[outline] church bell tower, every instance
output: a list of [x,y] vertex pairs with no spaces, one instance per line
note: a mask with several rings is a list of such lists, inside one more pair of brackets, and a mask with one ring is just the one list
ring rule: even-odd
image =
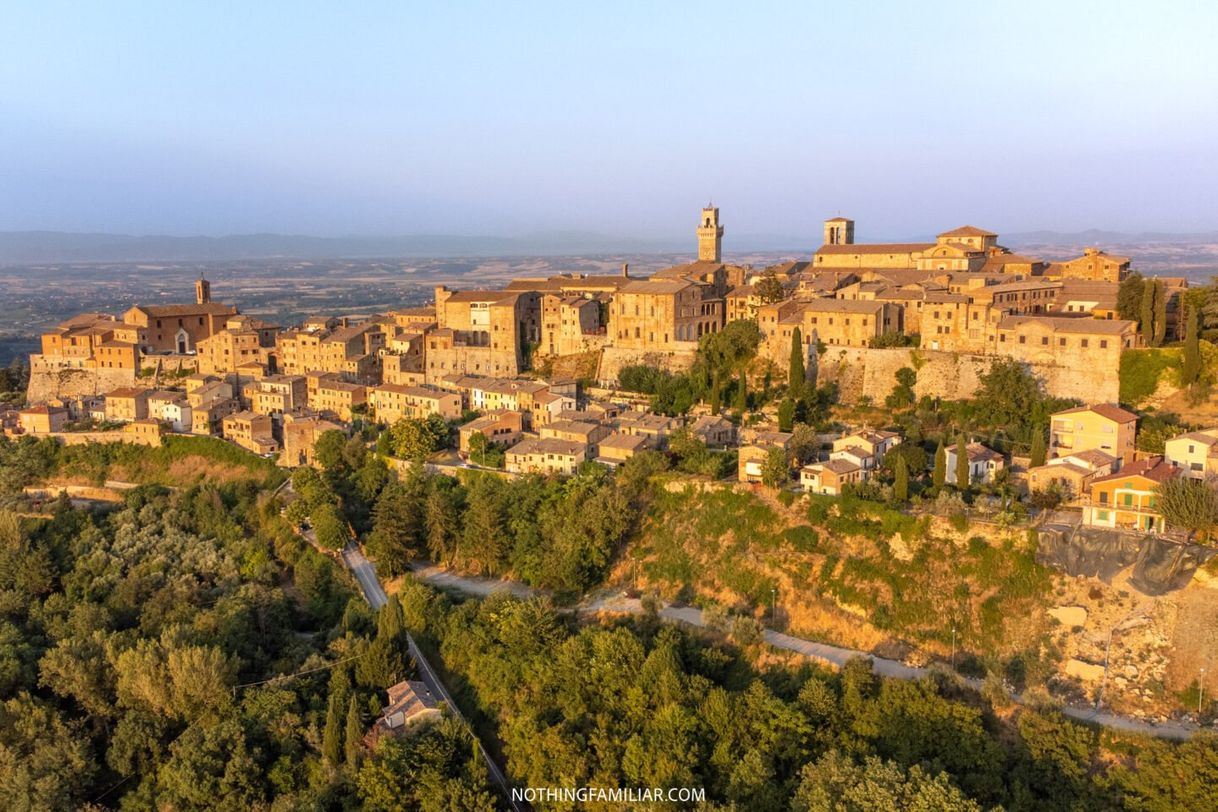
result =
[[195,283],[196,301],[199,304],[206,304],[211,301],[210,282],[204,278],[201,274]]

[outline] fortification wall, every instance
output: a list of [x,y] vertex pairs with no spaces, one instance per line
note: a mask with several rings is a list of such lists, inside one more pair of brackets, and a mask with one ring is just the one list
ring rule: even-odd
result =
[[[880,402],[893,390],[897,370],[905,366],[917,370],[916,395],[955,399],[972,397],[980,385],[980,377],[997,357],[905,348],[880,349],[833,346],[816,358],[817,384],[836,382],[844,401],[853,402],[866,395]],[[1110,369],[1066,356],[1051,363],[1021,361],[1041,382],[1047,394],[1057,397],[1074,398],[1088,402],[1117,402],[1119,398],[1119,370],[1114,367]]]
[[[27,403],[34,404],[53,398],[69,398],[104,394],[114,389],[138,384],[153,387],[159,378],[161,384],[171,383],[174,378],[193,372],[196,367],[196,356],[156,356],[143,359],[142,370],[103,368],[99,369],[70,366],[61,361],[38,354],[31,354],[30,359],[31,368],[29,385],[27,389]],[[143,375],[146,370],[152,374]]]
[[606,347],[602,352],[596,376],[597,381],[608,384],[616,383],[622,368],[628,366],[645,365],[667,370],[671,372],[681,372],[690,368],[695,360],[696,352],[696,342],[686,342],[692,345],[689,349],[663,351]]

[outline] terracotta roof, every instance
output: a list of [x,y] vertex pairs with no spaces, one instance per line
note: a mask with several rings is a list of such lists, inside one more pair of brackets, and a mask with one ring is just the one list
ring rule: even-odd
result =
[[876,243],[874,244],[845,244],[823,245],[815,252],[819,254],[906,254],[925,251],[936,246],[935,243]]
[[998,237],[996,233],[984,230],[970,225],[967,225],[936,235],[941,238],[946,237]]
[[619,292],[627,294],[633,293],[648,294],[675,294],[694,284],[684,279],[653,279],[633,281],[621,288]]
[[465,302],[469,303],[480,302],[493,302],[510,295],[509,291],[503,290],[469,290],[465,291],[458,291],[451,293],[445,301],[450,302]]
[[523,440],[508,450],[507,454],[523,455],[541,453],[547,453],[562,456],[574,456],[586,452],[586,444],[554,438],[543,438],[541,439],[529,439]]
[[857,464],[841,459],[831,459],[827,461],[806,466],[801,470],[808,471],[826,470],[840,476],[849,473],[862,470]]
[[1055,417],[1088,412],[1092,412],[1119,423],[1126,423],[1136,421],[1138,416],[1114,404],[1102,403],[1094,405],[1078,407],[1054,413],[1051,417]]
[[202,304],[135,305],[132,309],[141,311],[152,317],[171,317],[188,316],[204,314],[211,315],[234,315],[238,312],[234,306],[218,303],[205,303]]
[[1141,477],[1157,483],[1162,483],[1178,475],[1180,470],[1163,460],[1161,456],[1155,455],[1123,466],[1119,472],[1094,479],[1092,485],[1110,481],[1133,477]]
[[1119,335],[1136,328],[1135,321],[1091,318],[1086,316],[1077,317],[1061,316],[1021,316],[1007,315],[998,322],[998,329],[1014,329],[1026,323],[1039,323],[1051,327],[1054,332]]

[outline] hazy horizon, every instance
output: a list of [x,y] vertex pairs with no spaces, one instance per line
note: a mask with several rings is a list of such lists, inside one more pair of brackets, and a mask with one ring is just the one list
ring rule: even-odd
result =
[[1042,231],[1198,232],[1218,229],[1218,161],[1213,144],[1218,117],[1218,54],[1209,45],[1218,7],[1179,1],[1155,7],[1053,3],[826,6],[771,3],[744,10],[730,3],[601,6],[472,4],[412,10],[387,2],[348,7],[272,2],[248,6],[168,7],[146,1],[90,5],[16,3],[0,37],[0,231],[40,230],[144,235],[219,236],[263,233],[328,237],[460,235],[514,238],[542,233],[585,232],[671,242],[690,234],[700,206],[713,199],[733,235],[819,236],[819,221],[839,213],[856,219],[861,239],[924,235],[970,222],[1002,233]]

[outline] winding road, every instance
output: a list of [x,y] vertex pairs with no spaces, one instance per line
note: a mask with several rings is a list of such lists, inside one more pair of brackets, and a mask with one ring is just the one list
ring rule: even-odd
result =
[[[769,644],[840,668],[853,658],[869,659],[874,672],[881,676],[900,679],[916,679],[932,673],[930,668],[910,666],[895,660],[878,657],[868,652],[820,643],[766,629],[763,638]],[[1156,723],[1097,710],[1093,707],[1067,706],[1060,707],[1063,714],[1076,720],[1113,729],[1175,740],[1186,740],[1203,728],[1195,724],[1172,720]],[[462,576],[427,562],[414,562],[411,566],[414,576],[434,587],[449,589],[482,598],[499,591],[506,591],[518,598],[528,598],[542,593],[518,582],[497,579]],[[575,607],[575,611],[584,614],[610,613],[625,614],[643,614],[642,601],[619,594],[583,602]],[[661,618],[706,630],[701,610],[693,607],[666,606],[658,611]],[[964,683],[976,690],[982,689],[982,679],[961,677]],[[1024,703],[1023,695],[1012,694],[1013,702]]]
[[[445,702],[452,713],[462,722],[478,744],[478,748],[492,781],[497,785],[513,810],[524,812],[526,807],[513,799],[510,786],[502,770],[478,739],[477,734],[459,708],[411,635],[407,634],[409,652],[418,667],[421,677],[433,694]],[[374,564],[366,558],[355,543],[351,541],[342,552],[342,559],[359,584],[369,605],[378,610],[387,602],[388,598],[377,576]]]

